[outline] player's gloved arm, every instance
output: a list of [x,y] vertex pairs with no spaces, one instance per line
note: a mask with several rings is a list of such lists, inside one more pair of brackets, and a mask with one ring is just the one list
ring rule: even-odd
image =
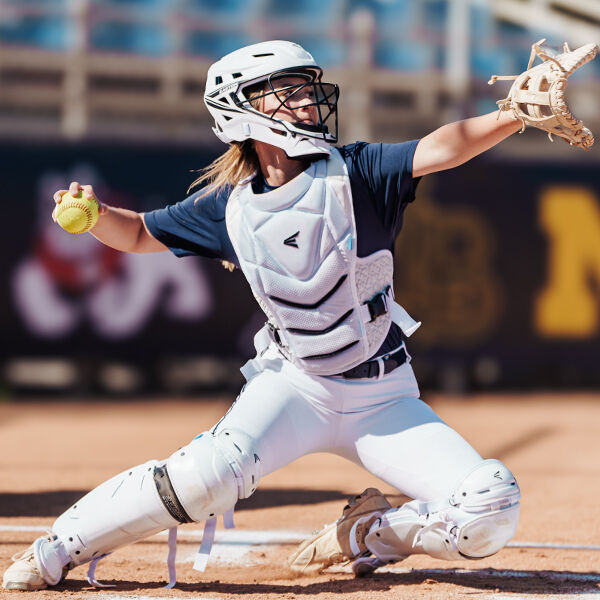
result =
[[434,131],[420,140],[415,151],[413,162],[413,176],[417,177],[458,166],[487,150],[521,129],[521,124],[512,114],[502,113],[499,119],[497,111],[488,114],[445,125]]
[[64,194],[68,193],[75,195],[82,191],[85,197],[89,199],[95,198],[99,207],[99,217],[94,227],[90,230],[91,234],[104,244],[121,251],[136,253],[146,253],[164,251],[168,248],[153,237],[147,229],[141,214],[130,210],[109,206],[99,201],[90,185],[81,185],[77,182],[72,182],[67,190],[58,190],[53,196],[56,206],[51,216],[56,222],[56,209],[60,203]]

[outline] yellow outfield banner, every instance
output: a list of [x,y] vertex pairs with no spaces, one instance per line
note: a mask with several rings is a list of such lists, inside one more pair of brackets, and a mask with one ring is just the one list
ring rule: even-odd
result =
[[588,338],[598,334],[600,321],[600,202],[595,192],[587,187],[556,185],[543,190],[540,197],[539,208],[540,225],[548,238],[547,277],[546,285],[537,298],[535,312],[535,328],[544,337]]

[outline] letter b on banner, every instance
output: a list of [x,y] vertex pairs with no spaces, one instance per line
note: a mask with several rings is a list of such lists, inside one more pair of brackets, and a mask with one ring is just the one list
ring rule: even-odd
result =
[[600,206],[594,192],[584,188],[555,186],[544,190],[540,200],[540,222],[549,239],[548,279],[545,287],[538,297],[535,316],[537,329],[543,336],[582,338],[592,337],[597,331],[600,319]]

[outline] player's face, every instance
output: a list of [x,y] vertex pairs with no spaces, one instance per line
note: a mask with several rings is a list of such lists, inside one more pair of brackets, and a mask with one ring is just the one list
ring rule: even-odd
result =
[[260,111],[266,114],[290,122],[308,125],[315,125],[319,123],[319,118],[313,85],[307,83],[305,78],[294,76],[278,78],[272,81],[273,93],[262,97]]

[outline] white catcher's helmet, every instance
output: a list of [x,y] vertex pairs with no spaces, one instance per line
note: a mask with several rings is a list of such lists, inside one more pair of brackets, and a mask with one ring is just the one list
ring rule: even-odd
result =
[[[226,143],[248,139],[258,140],[281,148],[291,157],[330,153],[330,144],[337,142],[337,105],[339,90],[338,85],[321,82],[322,70],[307,51],[297,44],[287,41],[268,41],[244,47],[227,55],[211,66],[208,71],[204,100],[215,121],[213,130],[219,139]],[[293,123],[277,118],[277,111],[269,116],[257,110],[251,105],[248,94],[260,90],[258,96],[275,94],[273,82],[286,75],[305,79],[303,83],[286,88],[286,98],[279,98],[282,107],[293,108],[286,104],[290,98],[290,93],[311,86],[312,97],[319,116],[319,123],[312,125],[304,123]]]

